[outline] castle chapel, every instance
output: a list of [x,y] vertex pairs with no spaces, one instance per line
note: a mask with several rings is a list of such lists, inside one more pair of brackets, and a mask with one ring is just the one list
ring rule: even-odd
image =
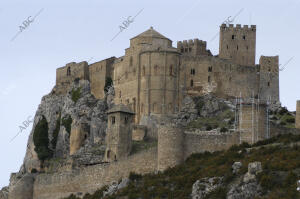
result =
[[151,113],[156,114],[171,114],[180,110],[182,101],[186,95],[200,96],[209,93],[213,93],[218,96],[226,99],[238,97],[249,98],[258,98],[261,100],[269,100],[273,103],[279,103],[279,56],[261,56],[259,60],[259,64],[255,64],[256,52],[256,25],[246,26],[221,24],[220,29],[219,54],[214,56],[207,48],[207,42],[198,39],[178,41],[177,47],[173,47],[172,41],[155,30],[151,28],[131,39],[129,48],[125,49],[125,55],[119,58],[113,57],[89,65],[87,62],[76,63],[72,62],[63,67],[57,69],[56,85],[53,91],[58,94],[66,93],[71,83],[76,79],[90,80],[92,94],[99,99],[104,98],[105,94],[104,88],[108,79],[112,79],[115,92],[114,104],[123,104],[128,105],[135,114],[135,121],[139,122],[143,116],[149,116]]

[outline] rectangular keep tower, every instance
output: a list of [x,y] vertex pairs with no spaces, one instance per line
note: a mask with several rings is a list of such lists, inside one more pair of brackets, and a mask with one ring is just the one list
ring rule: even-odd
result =
[[220,58],[232,60],[233,63],[242,65],[251,66],[255,66],[256,41],[256,26],[252,24],[249,28],[247,24],[242,27],[238,23],[235,28],[231,23],[228,28],[225,23],[220,26],[220,33],[219,56]]

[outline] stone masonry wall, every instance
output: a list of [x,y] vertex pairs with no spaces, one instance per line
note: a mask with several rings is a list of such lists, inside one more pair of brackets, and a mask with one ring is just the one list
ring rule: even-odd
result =
[[229,148],[233,145],[235,144],[239,144],[239,132],[234,132],[220,133],[211,131],[209,132],[205,132],[198,130],[194,130],[196,131],[185,131],[184,135],[185,139],[184,144],[184,159],[188,158],[191,154],[195,153],[199,153],[207,151],[210,152],[224,150]]
[[33,199],[58,199],[69,196],[71,194],[80,192],[85,193],[87,192],[92,193],[103,186],[108,184],[113,181],[117,181],[121,179],[129,176],[130,172],[133,172],[141,174],[150,173],[155,171],[157,166],[157,148],[155,147],[148,150],[129,157],[126,159],[115,162],[109,164],[97,165],[84,168],[80,170],[75,170],[71,172],[58,173],[54,174],[41,174],[37,176],[34,184],[34,188]]

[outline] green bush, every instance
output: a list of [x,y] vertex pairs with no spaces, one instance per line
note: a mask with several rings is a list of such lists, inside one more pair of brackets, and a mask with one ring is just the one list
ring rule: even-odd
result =
[[45,117],[43,115],[42,118],[37,124],[34,130],[33,137],[34,144],[35,146],[35,150],[38,156],[39,160],[43,161],[52,157],[53,153],[49,148],[48,127],[48,123]]
[[62,124],[65,128],[69,135],[70,138],[71,129],[71,125],[73,120],[72,119],[70,115],[66,115],[62,120]]
[[72,101],[76,103],[80,98],[81,96],[81,88],[76,88],[78,89],[72,89],[71,93],[71,97]]

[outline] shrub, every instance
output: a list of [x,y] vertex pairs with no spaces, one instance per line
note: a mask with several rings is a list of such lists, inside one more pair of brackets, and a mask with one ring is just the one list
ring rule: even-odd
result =
[[52,157],[53,153],[49,148],[48,127],[48,123],[45,117],[43,116],[42,115],[42,119],[39,121],[34,130],[33,137],[35,147],[34,151],[35,150],[38,156],[39,160],[43,161]]
[[223,127],[219,130],[222,132],[227,132],[229,130],[225,127]]
[[79,99],[81,96],[81,88],[76,88],[78,89],[72,89],[71,93],[71,97],[72,101],[76,103]]

